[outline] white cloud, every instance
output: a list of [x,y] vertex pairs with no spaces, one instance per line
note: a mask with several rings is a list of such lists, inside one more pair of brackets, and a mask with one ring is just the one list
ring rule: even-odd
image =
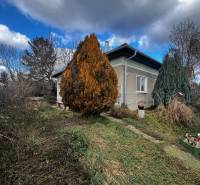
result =
[[[98,1],[90,0],[85,0],[84,3],[80,0],[8,0],[6,1],[17,7],[24,14],[44,23],[61,29],[68,32],[74,32],[78,31],[85,34],[93,32],[100,34],[105,32],[113,34],[114,36],[110,38],[110,42],[111,46],[115,46],[125,42],[130,42],[131,38],[127,38],[131,35],[137,36],[139,44],[146,47],[154,44],[159,45],[168,42],[170,30],[173,24],[180,22],[185,18],[190,18],[199,23],[200,10],[200,0],[169,0],[165,1],[161,0],[105,0]],[[68,38],[64,38],[63,42],[68,42]]]
[[0,24],[0,43],[1,43],[7,44],[13,46],[17,48],[24,49],[28,47],[28,42],[29,38],[27,36],[20,33],[19,32],[11,31],[6,25]]
[[71,40],[72,42],[72,37],[71,36],[66,34],[66,35],[63,36],[58,34],[54,32],[51,32],[51,36],[52,36],[54,40],[56,45],[67,45]]
[[149,49],[150,45],[150,38],[146,35],[144,35],[140,37],[138,41],[139,47],[145,49]]
[[53,32],[51,32],[51,35],[54,41],[55,47],[58,48],[64,48],[69,47],[74,49],[75,48],[76,48],[80,41],[83,40],[86,35],[87,34],[79,33],[67,33],[67,32],[63,35]]
[[0,64],[0,73],[5,72],[7,72],[7,68],[5,66],[1,66]]
[[[107,39],[105,40],[110,42],[109,43],[110,49],[111,49],[120,45],[124,43],[128,43],[128,44],[132,43],[136,41],[136,37],[135,36],[123,37],[117,35],[113,35]],[[105,41],[101,40],[100,39],[100,43],[103,48],[105,45]]]

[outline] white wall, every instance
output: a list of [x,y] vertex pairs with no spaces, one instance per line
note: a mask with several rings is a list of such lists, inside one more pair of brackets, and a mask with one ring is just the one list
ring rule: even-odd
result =
[[58,104],[62,103],[62,98],[59,93],[60,93],[60,83],[61,77],[60,75],[57,79],[57,103],[60,103]]

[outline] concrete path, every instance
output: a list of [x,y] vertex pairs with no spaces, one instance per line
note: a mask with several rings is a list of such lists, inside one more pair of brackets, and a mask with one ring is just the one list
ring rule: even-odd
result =
[[142,136],[146,139],[156,144],[160,144],[165,142],[164,141],[155,139],[155,138],[146,134],[132,125],[129,125],[125,127],[137,134]]
[[[196,171],[200,171],[200,160],[196,159],[193,155],[187,152],[185,152],[178,148],[177,146],[173,145],[168,145],[164,146],[163,144],[163,149],[166,153],[166,154],[170,156],[178,159],[182,162],[185,167],[190,168]],[[127,125],[127,123],[120,119],[117,119],[112,117],[108,115],[105,115],[107,118],[113,122],[121,123],[125,125],[126,129],[127,128],[136,134],[140,135],[146,139],[156,144],[161,144],[165,143],[165,142],[161,140],[157,140],[157,139],[153,137],[148,135],[135,127],[136,126],[131,125]]]
[[[160,144],[165,142],[161,140],[158,140],[155,138],[146,134],[140,130],[135,127],[136,126],[131,125],[127,125],[127,126],[124,126],[133,132],[144,137],[146,139],[156,144]],[[113,122],[121,123],[126,125],[126,123],[122,120],[120,119],[114,118],[108,115],[105,115],[107,118]]]

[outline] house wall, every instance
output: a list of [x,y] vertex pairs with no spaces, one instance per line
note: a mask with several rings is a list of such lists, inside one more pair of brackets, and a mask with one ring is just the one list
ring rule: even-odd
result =
[[117,75],[118,81],[118,95],[116,103],[117,105],[121,105],[123,101],[123,66],[116,66],[118,67],[114,67],[115,71]]
[[[118,87],[120,86],[122,87],[121,91],[122,93],[120,101],[121,102],[117,104],[121,104],[124,102],[129,108],[133,110],[137,109],[138,104],[140,101],[144,102],[145,106],[145,107],[149,107],[153,105],[152,93],[154,86],[158,73],[158,71],[133,61],[128,61],[124,58],[121,58],[110,62],[113,66],[117,73],[118,79]],[[137,78],[136,78],[138,75],[147,77],[147,92],[137,92]],[[124,99],[123,97],[124,94]]]
[[[111,64],[115,70],[118,78],[118,97],[116,103],[117,105],[121,105],[123,102],[128,105],[129,108],[133,110],[137,109],[137,106],[139,101],[143,101],[145,105],[145,107],[149,107],[153,105],[153,100],[151,95],[153,90],[154,85],[158,74],[158,71],[146,66],[137,63],[133,61],[128,61],[124,58],[119,58],[119,59],[111,61]],[[139,92],[137,92],[137,84],[136,79],[137,75],[139,75],[147,77],[147,92],[143,93]],[[62,104],[62,99],[59,94],[60,90],[60,77],[58,77],[57,80],[57,102],[58,104]]]
[[57,104],[62,104],[62,98],[59,93],[60,93],[60,85],[61,77],[60,75],[57,79]]
[[[147,72],[142,71],[128,67],[127,70],[127,77],[126,96],[126,104],[127,104],[129,108],[134,110],[137,109],[138,104],[140,101],[144,102],[145,107],[149,107],[153,105],[152,93],[157,76],[151,74]],[[145,76],[147,79],[147,91],[145,92],[137,92],[137,75]]]

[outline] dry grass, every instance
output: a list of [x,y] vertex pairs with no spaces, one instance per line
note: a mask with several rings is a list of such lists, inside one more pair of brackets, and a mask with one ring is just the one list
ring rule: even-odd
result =
[[164,107],[164,105],[160,105],[157,109],[159,115],[167,121],[168,121],[171,123],[175,124],[179,126],[190,127],[191,129],[194,125],[194,114],[191,108],[186,105],[182,102],[180,101],[176,98],[175,98],[169,103],[168,107]]
[[125,106],[115,106],[111,108],[110,111],[110,115],[116,118],[123,119],[121,118],[126,118],[131,117],[129,118],[137,119],[137,113],[136,111],[132,111]]
[[194,115],[192,109],[187,106],[183,103],[177,100],[178,99],[173,99],[169,105],[168,108],[168,116],[171,122],[173,123],[180,124],[187,127],[192,127],[194,122]]
[[65,113],[49,106],[42,107],[39,107],[38,110],[30,111],[14,110],[14,109],[0,113],[0,133],[6,137],[0,137],[0,175],[1,173],[0,182],[1,185],[13,184],[14,185],[38,185],[38,184],[42,185],[67,184],[71,185],[82,184],[89,184],[89,176],[78,160],[71,155],[68,140],[68,134],[62,135],[58,132],[58,129],[68,127],[71,123],[67,121]]

